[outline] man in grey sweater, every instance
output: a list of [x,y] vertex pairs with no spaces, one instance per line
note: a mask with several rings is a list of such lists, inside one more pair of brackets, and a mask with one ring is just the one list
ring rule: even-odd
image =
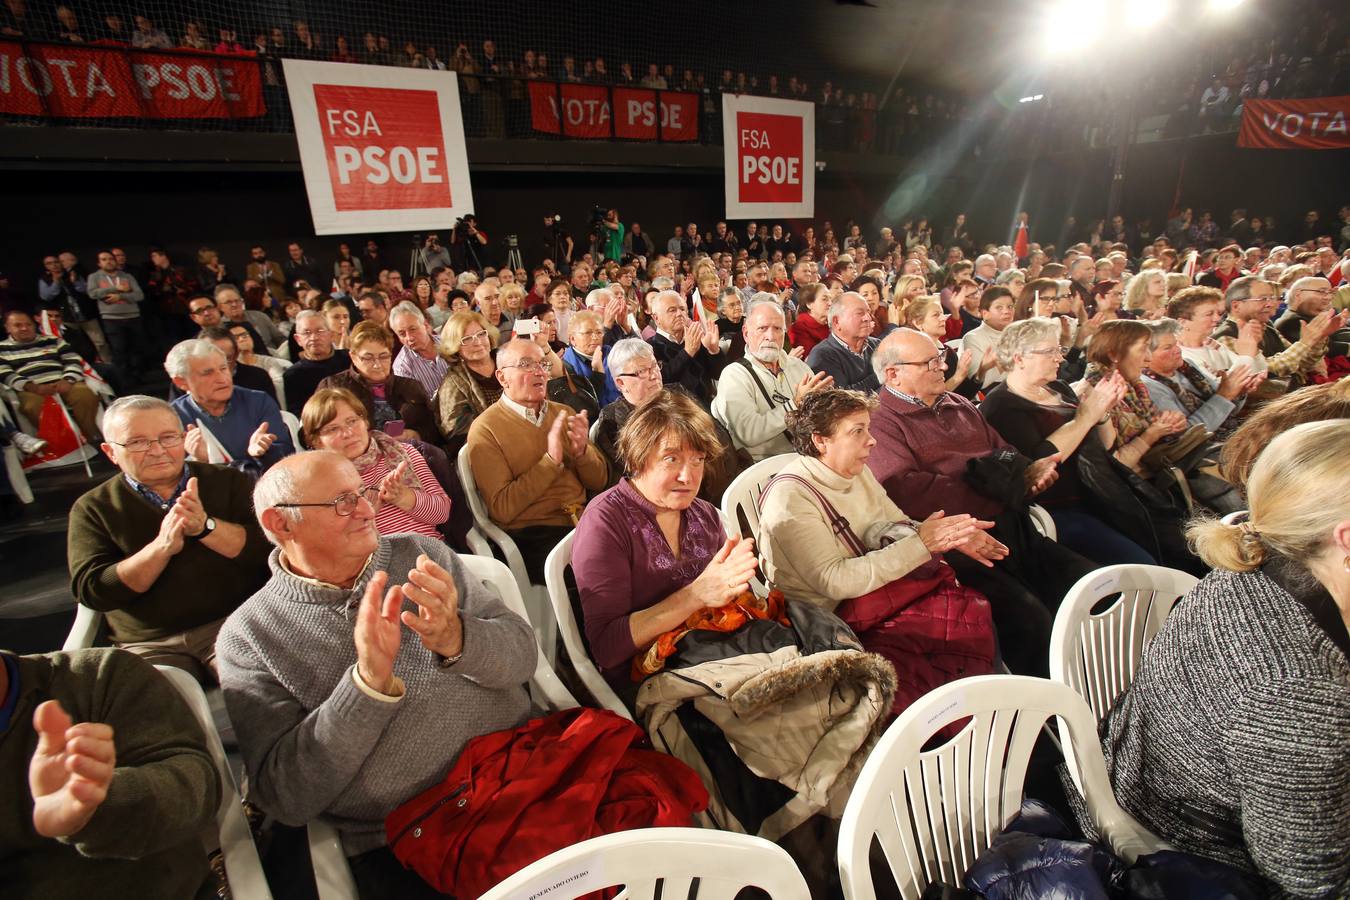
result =
[[99,269],[90,275],[86,282],[88,296],[97,302],[102,326],[113,356],[112,364],[130,379],[153,370],[155,365],[141,318],[140,307],[145,295],[133,275],[121,269],[112,251],[100,251],[97,257]]
[[429,889],[395,861],[385,842],[384,818],[398,806],[439,782],[472,737],[521,725],[530,713],[526,683],[534,669],[537,647],[530,625],[512,613],[440,542],[413,534],[380,536],[374,526],[379,489],[364,487],[355,467],[341,454],[320,451],[291,456],[274,466],[257,483],[253,504],[265,534],[277,545],[270,558],[272,578],[225,621],[217,641],[220,681],[248,772],[252,800],[285,824],[300,825],[322,816],[339,830],[358,885],[382,896],[395,880],[404,896],[418,896]]

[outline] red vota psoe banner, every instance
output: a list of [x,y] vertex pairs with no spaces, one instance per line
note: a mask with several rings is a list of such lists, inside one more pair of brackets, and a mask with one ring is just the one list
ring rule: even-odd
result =
[[723,94],[724,162],[728,218],[756,218],[761,217],[808,218],[814,216],[814,106],[810,103],[741,95]]
[[657,140],[659,123],[659,140],[673,142],[695,141],[698,137],[698,94],[617,87],[612,89],[613,107],[610,102],[611,90],[605,86],[537,81],[528,83],[532,126],[538,132],[560,134],[559,109],[561,105],[561,133],[566,137],[599,139],[616,138],[639,140]]
[[457,216],[473,212],[456,75],[450,72],[287,60],[283,62],[304,177],[317,234],[348,234],[369,231],[411,231],[426,228],[447,228]]
[[258,63],[248,56],[192,52],[136,50],[131,48],[32,43],[0,40],[0,113],[57,118],[92,118],[195,119],[256,117],[265,113]]
[[1350,149],[1350,95],[1334,97],[1273,100],[1244,100],[1238,143],[1239,147],[1261,149]]

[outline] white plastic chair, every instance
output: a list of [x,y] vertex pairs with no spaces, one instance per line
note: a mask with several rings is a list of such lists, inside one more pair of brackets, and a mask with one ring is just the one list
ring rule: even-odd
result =
[[304,448],[301,442],[301,433],[302,423],[298,417],[284,408],[281,408],[281,414],[282,418],[288,429],[292,440],[292,445],[298,453]]
[[730,900],[749,885],[763,889],[774,900],[809,900],[810,894],[805,880],[786,850],[762,838],[737,833],[691,828],[653,828],[626,831],[590,839],[556,852],[531,864],[484,893],[478,900],[569,900],[606,887],[626,886],[619,896],[633,900],[651,900],[659,894],[663,899],[692,897],[695,880],[698,900]]
[[[1132,864],[1138,856],[1167,847],[1119,807],[1111,789],[1092,714],[1082,699],[1064,684],[1025,676],[991,675],[963,679],[935,689],[907,708],[885,732],[866,761],[847,803],[841,823],[838,856],[844,895],[849,900],[871,900],[877,896],[868,857],[874,837],[880,844],[901,898],[917,898],[933,881],[954,886],[1019,810],[1032,749],[1046,721],[1054,715],[1067,725],[1064,746],[1085,776],[1084,802],[1095,827],[1117,855]],[[970,717],[959,735],[928,751],[921,748],[943,727]]]
[[741,536],[755,539],[758,545],[759,529],[759,518],[757,506],[765,485],[789,463],[798,457],[796,453],[786,453],[770,457],[755,463],[740,473],[725,489],[721,503],[722,515],[740,532],[742,519],[750,530]]
[[[307,824],[308,842],[319,900],[358,900],[357,890],[337,830],[321,819]],[[507,608],[528,620],[523,600],[510,570],[498,560],[484,556],[460,555],[460,559],[474,576],[480,579],[493,589]],[[541,710],[550,712],[575,707],[579,705],[546,661],[541,649],[529,686],[532,699]]]
[[76,616],[71,629],[61,649],[66,652],[93,647],[103,617],[101,613],[83,604],[76,604]]
[[633,718],[629,711],[601,674],[587,651],[567,591],[564,574],[570,564],[572,546],[576,531],[565,536],[548,556],[545,565],[545,578],[548,596],[565,651],[583,685],[599,705],[626,718]]
[[[529,622],[529,616],[517,584],[509,569],[500,561],[490,557],[471,555],[460,555],[460,559],[474,576],[480,579],[492,588],[507,608]],[[534,672],[530,682],[531,693],[537,705],[542,709],[553,711],[575,707],[580,705],[547,662],[546,657],[541,647]]]
[[470,546],[477,554],[492,556],[491,545],[495,545],[505,559],[506,564],[516,580],[529,612],[528,620],[536,631],[550,664],[556,662],[556,630],[544,586],[532,584],[529,579],[521,553],[510,536],[491,519],[483,500],[477,489],[469,459],[469,449],[466,445],[460,451],[456,460],[457,471],[472,515],[477,536]]
[[272,897],[249,825],[243,811],[241,796],[226,758],[206,696],[198,682],[187,671],[167,666],[156,666],[185,699],[205,733],[208,748],[221,780],[222,790],[216,817],[220,846],[223,852],[225,868],[232,896],[241,900],[268,900]]
[[[1052,630],[1049,661],[1051,678],[1071,688],[1084,698],[1098,723],[1106,716],[1115,700],[1131,685],[1149,642],[1158,634],[1175,604],[1199,582],[1194,575],[1165,567],[1133,564],[1108,566],[1085,575],[1069,590],[1058,609]],[[1106,598],[1119,594],[1118,598],[1106,608],[1094,614],[1093,609]],[[1082,787],[1072,759],[1067,766],[1076,784]]]
[[1039,533],[1048,538],[1057,541],[1057,529],[1053,519],[1047,510],[1036,504],[1029,504],[1027,510],[1033,525]]

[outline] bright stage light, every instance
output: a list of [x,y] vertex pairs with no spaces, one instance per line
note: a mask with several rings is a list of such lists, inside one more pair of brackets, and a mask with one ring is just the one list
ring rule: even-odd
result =
[[1241,5],[1244,0],[1209,0],[1209,6],[1212,10],[1219,11],[1226,11],[1234,9]]
[[1138,28],[1145,28],[1150,27],[1162,21],[1172,12],[1171,3],[1167,0],[1135,0],[1128,8],[1129,21],[1132,26]]
[[1045,41],[1047,49],[1062,52],[1080,49],[1091,43],[1106,24],[1107,13],[1105,0],[1059,0],[1051,8],[1045,19]]

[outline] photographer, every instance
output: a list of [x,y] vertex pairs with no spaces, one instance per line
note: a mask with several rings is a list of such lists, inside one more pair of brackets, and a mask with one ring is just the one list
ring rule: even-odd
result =
[[459,271],[471,269],[480,273],[487,262],[485,250],[489,242],[488,236],[477,227],[476,216],[469,214],[456,221],[452,236],[452,244],[455,254],[458,258],[453,268]]
[[609,209],[605,214],[601,224],[605,230],[603,243],[596,248],[598,253],[602,254],[603,259],[619,261],[623,254],[623,247],[625,232],[625,226],[619,221],[619,214],[617,209]]
[[574,247],[574,240],[562,225],[561,217],[555,214],[549,214],[544,216],[543,254],[544,258],[552,261],[563,270],[567,270],[570,266]]
[[424,270],[429,273],[441,268],[451,268],[451,253],[439,241],[439,235],[435,233],[429,233],[426,237],[421,250],[421,258]]

